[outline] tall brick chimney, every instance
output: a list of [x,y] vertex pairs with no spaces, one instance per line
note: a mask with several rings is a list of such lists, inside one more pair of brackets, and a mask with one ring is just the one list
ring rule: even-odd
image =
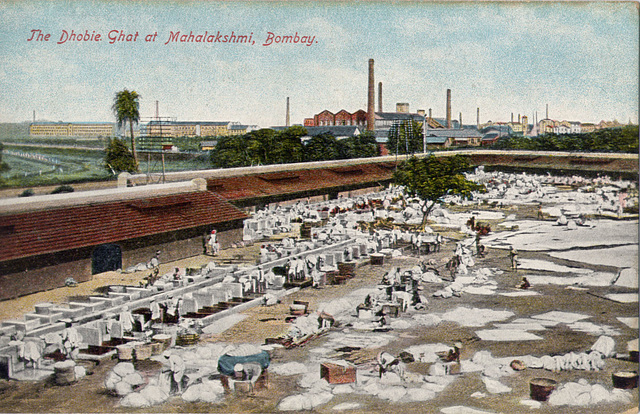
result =
[[451,128],[452,127],[451,116],[451,90],[447,88],[446,114],[446,124],[447,128]]
[[378,87],[378,112],[383,112],[382,95],[382,82],[379,82]]
[[367,123],[366,130],[371,131],[375,131],[375,90],[374,67],[374,59],[369,59],[368,86],[367,118]]
[[462,114],[460,111],[459,116],[459,128],[462,129]]
[[479,130],[480,118],[480,109],[478,106],[477,111],[477,127]]
[[289,97],[287,97],[286,100],[286,121],[285,126],[288,127],[290,126],[290,106]]

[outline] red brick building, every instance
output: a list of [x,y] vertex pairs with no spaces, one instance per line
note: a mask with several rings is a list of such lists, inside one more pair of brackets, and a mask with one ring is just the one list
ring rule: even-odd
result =
[[352,113],[351,113],[343,109],[335,114],[327,110],[325,110],[317,114],[312,118],[304,118],[304,127],[323,126],[358,126],[362,127],[366,126],[366,119],[367,115],[364,110],[358,110]]

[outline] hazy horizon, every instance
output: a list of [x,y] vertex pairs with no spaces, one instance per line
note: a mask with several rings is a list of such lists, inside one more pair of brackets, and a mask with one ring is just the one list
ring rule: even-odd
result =
[[[0,123],[31,122],[34,109],[38,120],[75,122],[88,121],[114,122],[111,109],[114,93],[127,87],[140,93],[140,114],[145,119],[155,115],[155,101],[159,101],[160,116],[176,117],[179,121],[231,121],[263,127],[285,124],[286,97],[290,97],[292,125],[325,110],[366,110],[368,58],[375,59],[376,100],[378,82],[383,82],[383,111],[394,112],[396,102],[409,102],[411,112],[432,109],[434,117],[445,117],[446,89],[452,89],[452,117],[457,120],[461,111],[464,124],[476,124],[476,108],[480,107],[480,122],[510,121],[511,114],[544,119],[547,103],[551,119],[597,123],[601,120],[638,123],[638,2],[538,3],[466,3],[219,2],[49,2],[19,1],[0,4],[0,15],[4,24],[0,31],[0,83]],[[223,43],[223,35],[246,36],[247,43]],[[296,36],[299,44],[276,44],[277,36]],[[72,31],[90,37],[85,41],[68,40]],[[181,36],[193,34],[192,42],[179,42]],[[37,34],[50,34],[49,40],[37,41]],[[194,42],[198,35],[213,42]]]

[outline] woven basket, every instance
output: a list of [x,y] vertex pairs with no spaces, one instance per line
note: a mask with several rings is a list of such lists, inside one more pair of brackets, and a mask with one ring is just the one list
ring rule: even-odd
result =
[[185,346],[194,345],[198,342],[199,338],[199,334],[181,334],[183,335],[178,335],[176,341],[176,345],[181,346]]
[[125,344],[121,345],[119,345],[116,347],[118,354],[118,359],[122,361],[128,361],[133,360],[133,353],[134,349],[131,345]]
[[152,356],[153,352],[153,345],[149,343],[150,344],[142,344],[135,346],[134,351],[134,356],[136,360],[143,360],[148,359]]

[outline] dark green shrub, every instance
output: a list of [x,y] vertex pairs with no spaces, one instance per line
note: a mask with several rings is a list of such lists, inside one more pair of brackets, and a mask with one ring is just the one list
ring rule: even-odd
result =
[[56,187],[51,193],[51,194],[68,193],[74,192],[74,188],[72,186],[68,185],[63,185]]

